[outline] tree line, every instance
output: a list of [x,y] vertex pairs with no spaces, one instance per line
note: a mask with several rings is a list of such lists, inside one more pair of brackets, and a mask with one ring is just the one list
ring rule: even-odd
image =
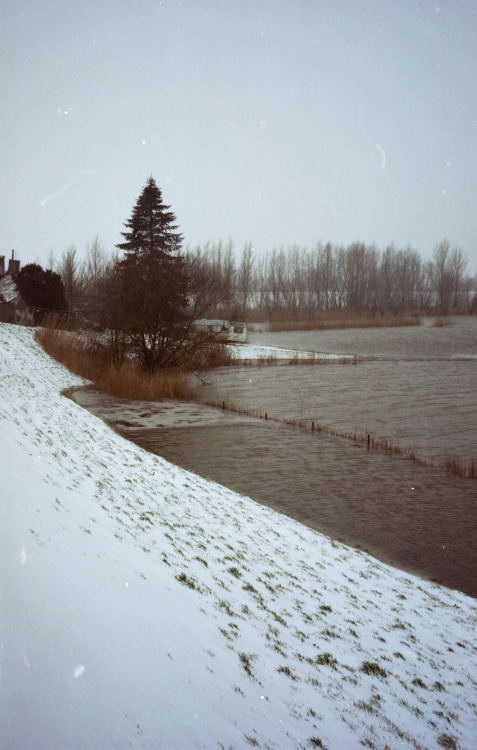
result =
[[[251,242],[246,243],[238,259],[232,241],[211,243],[186,250],[182,257],[190,282],[191,300],[201,304],[203,313],[237,319],[252,311],[261,311],[270,317],[291,313],[296,317],[312,317],[317,312],[345,309],[357,313],[403,313],[414,312],[447,314],[450,310],[471,312],[477,280],[468,274],[468,261],[464,251],[445,240],[436,245],[432,260],[424,262],[417,251],[409,247],[402,249],[390,245],[382,253],[375,247],[357,241],[346,247],[319,243],[311,250],[294,246],[256,256]],[[59,260],[52,263],[63,281],[68,310],[85,310],[95,305],[101,295],[103,282],[120,260],[118,253],[107,254],[97,236],[86,248],[86,260],[81,260],[74,245],[66,249]]]
[[463,250],[444,240],[435,247],[432,261],[424,262],[417,251],[409,247],[400,249],[391,244],[381,253],[376,247],[360,242],[354,242],[346,247],[319,243],[311,250],[294,246],[255,256],[252,243],[246,243],[237,264],[231,243],[208,244],[187,252],[187,258],[212,276],[217,276],[223,291],[221,305],[222,311],[232,311],[235,317],[244,316],[251,310],[261,310],[270,318],[291,315],[296,318],[313,317],[316,312],[344,310],[359,314],[430,312],[436,311],[445,315],[451,310],[471,312],[477,280],[470,278],[467,272],[468,261]]
[[108,332],[111,355],[115,366],[120,367],[126,356],[132,355],[140,361],[144,370],[152,373],[162,367],[187,367],[214,344],[196,324],[200,318],[215,317],[236,320],[257,314],[270,319],[285,317],[312,318],[316,313],[344,310],[357,314],[447,313],[451,310],[477,312],[476,280],[467,276],[468,261],[463,250],[444,240],[435,247],[432,260],[424,262],[414,248],[389,246],[382,252],[373,245],[357,242],[345,246],[319,243],[311,250],[294,246],[257,255],[251,242],[246,242],[240,255],[236,255],[232,242],[216,242],[182,250],[183,240],[170,207],[164,204],[161,191],[151,176],[138,198],[118,244],[113,253],[107,253],[98,236],[86,247],[86,257],[81,260],[75,246],[66,247],[58,261],[50,254],[48,271],[40,271],[57,293],[60,280],[64,297],[57,309],[64,309],[68,319],[94,326]]
[[[188,292],[191,303],[204,314],[235,319],[246,317],[250,311],[259,311],[270,317],[288,315],[312,318],[316,312],[342,310],[358,313],[438,313],[445,316],[450,310],[474,312],[477,277],[471,278],[468,272],[468,259],[461,247],[451,247],[449,240],[443,240],[434,249],[432,260],[423,261],[418,251],[410,247],[398,248],[391,244],[382,252],[373,245],[355,242],[347,246],[319,243],[311,250],[294,246],[257,255],[251,242],[246,242],[239,257],[231,241],[210,242],[192,249],[188,247],[181,256],[184,270],[189,280]],[[108,254],[97,235],[86,247],[86,259],[81,259],[75,246],[65,249],[57,261],[50,255],[50,268],[58,273],[64,285],[66,304],[69,311],[86,311],[96,308],[104,291],[104,282],[122,260],[118,251]]]

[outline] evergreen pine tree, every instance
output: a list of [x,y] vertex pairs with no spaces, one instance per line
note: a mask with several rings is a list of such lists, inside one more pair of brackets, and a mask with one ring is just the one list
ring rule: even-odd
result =
[[153,373],[160,367],[170,365],[179,355],[183,348],[182,341],[187,318],[186,310],[187,306],[188,280],[184,259],[180,253],[182,235],[178,232],[174,214],[163,202],[161,192],[151,176],[137,201],[130,219],[124,224],[128,231],[121,233],[126,241],[116,246],[127,255],[118,263],[115,284],[121,298],[121,326],[130,341],[130,345],[146,371]]
[[134,208],[130,219],[124,225],[130,231],[120,232],[126,241],[117,245],[117,247],[136,259],[147,256],[163,259],[175,253],[179,252],[183,238],[177,231],[178,227],[174,224],[175,217],[169,206],[163,204],[161,191],[151,176],[138,199]]

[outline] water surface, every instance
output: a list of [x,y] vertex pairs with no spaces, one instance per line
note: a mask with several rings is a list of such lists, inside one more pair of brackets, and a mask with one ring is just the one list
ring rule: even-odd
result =
[[[126,402],[86,390],[74,396],[138,444],[195,473],[214,480],[353,546],[366,549],[382,560],[477,597],[477,480],[459,478],[438,468],[372,452],[343,439],[302,431],[282,424],[245,418],[200,404]],[[225,368],[209,373],[206,384],[196,384],[197,399],[221,401],[227,398],[244,408],[261,410],[278,419],[306,419],[334,429],[355,430],[391,440],[436,461],[453,452],[469,457],[477,454],[477,319],[461,318],[454,327],[436,328],[429,325],[413,328],[276,334],[252,333],[250,342],[296,349],[359,354],[365,358],[361,365],[278,366]]]

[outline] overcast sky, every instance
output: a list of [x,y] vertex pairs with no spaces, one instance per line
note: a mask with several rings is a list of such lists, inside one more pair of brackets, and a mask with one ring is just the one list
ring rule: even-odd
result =
[[436,243],[445,238],[468,253],[471,274],[477,272],[477,2],[470,0],[72,0],[3,0],[1,7],[1,112],[0,253],[45,265],[51,249],[59,256],[64,248],[75,244],[82,255],[97,233],[108,251],[122,240],[120,232],[149,176],[153,175],[188,244],[232,239],[238,253],[249,239],[258,253],[295,244],[311,248],[319,241],[346,244],[358,239],[384,250],[392,241],[399,247],[410,245],[428,259]]

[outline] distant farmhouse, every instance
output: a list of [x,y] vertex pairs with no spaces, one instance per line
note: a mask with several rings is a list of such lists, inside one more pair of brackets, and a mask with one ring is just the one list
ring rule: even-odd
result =
[[23,325],[34,325],[34,316],[33,312],[24,301],[17,288],[14,276],[19,273],[20,267],[20,260],[14,259],[14,252],[12,249],[12,256],[8,263],[8,269],[5,271],[5,256],[0,256],[0,322],[13,323]]

